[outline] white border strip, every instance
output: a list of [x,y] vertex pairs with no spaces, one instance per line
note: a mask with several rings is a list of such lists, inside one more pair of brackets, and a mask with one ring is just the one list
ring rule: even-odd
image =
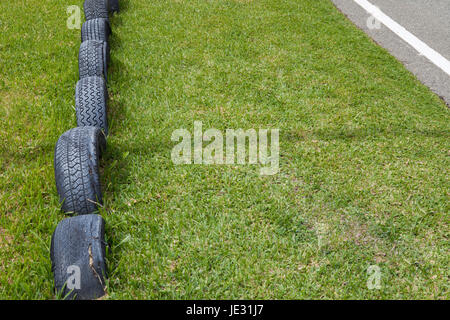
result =
[[366,0],[354,0],[357,4],[367,11],[371,15],[382,23],[393,32],[410,45],[421,54],[446,73],[450,76],[450,61],[448,60],[436,51],[431,48],[425,43],[419,39],[384,13],[378,8]]

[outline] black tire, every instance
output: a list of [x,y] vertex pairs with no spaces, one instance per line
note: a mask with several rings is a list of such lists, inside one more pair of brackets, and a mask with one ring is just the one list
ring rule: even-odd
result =
[[105,295],[105,280],[107,273],[105,259],[105,246],[104,221],[100,215],[86,215],[67,218],[61,221],[56,228],[52,236],[50,254],[52,265],[52,271],[54,275],[55,291],[62,297],[66,299],[86,300],[99,298]]
[[89,20],[93,19],[100,18],[108,19],[108,0],[85,0],[83,7],[84,9],[85,17],[86,21]]
[[109,11],[112,12],[119,12],[119,0],[110,0],[108,1],[109,7]]
[[103,130],[106,136],[108,133],[107,108],[107,103],[108,95],[105,80],[100,77],[86,77],[77,82],[75,93],[75,100],[77,124],[78,127],[89,126],[98,127]]
[[109,46],[107,42],[95,40],[89,40],[81,43],[79,54],[79,78],[82,79],[86,77],[95,76],[103,77],[107,80],[107,66],[109,62]]
[[81,33],[81,42],[90,40],[94,40],[108,42],[111,33],[111,29],[108,20],[104,18],[95,18],[97,19],[92,19],[84,22],[82,26]]
[[102,131],[96,127],[78,127],[65,132],[59,139],[55,148],[54,163],[56,186],[63,212],[79,215],[95,213],[98,209],[98,204],[102,204],[102,196],[99,171],[99,159],[103,151],[106,147],[106,140]]

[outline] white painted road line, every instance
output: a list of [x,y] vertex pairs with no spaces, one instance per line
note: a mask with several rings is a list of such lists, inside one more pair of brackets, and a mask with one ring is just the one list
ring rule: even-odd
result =
[[402,26],[388,16],[384,13],[378,8],[366,0],[353,0],[371,15],[383,24],[402,39],[410,45],[422,55],[425,57],[447,74],[450,75],[450,61],[448,60],[439,53],[430,47],[425,43],[419,39]]

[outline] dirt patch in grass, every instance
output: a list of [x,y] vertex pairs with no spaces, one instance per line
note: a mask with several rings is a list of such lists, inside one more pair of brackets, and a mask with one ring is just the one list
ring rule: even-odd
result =
[[12,241],[12,237],[6,232],[6,230],[0,227],[0,248],[2,248],[6,247],[10,245]]

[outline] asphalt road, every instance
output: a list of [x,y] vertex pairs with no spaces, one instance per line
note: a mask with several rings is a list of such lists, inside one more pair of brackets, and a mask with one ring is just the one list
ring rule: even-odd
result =
[[[408,68],[418,79],[446,101],[450,107],[450,76],[445,68],[439,67],[428,57],[416,49],[400,35],[393,32],[388,25],[374,19],[368,11],[354,0],[331,0],[345,15],[379,44],[385,48]],[[450,0],[366,0],[371,4],[379,8],[383,13],[439,54],[446,60],[450,60]]]

